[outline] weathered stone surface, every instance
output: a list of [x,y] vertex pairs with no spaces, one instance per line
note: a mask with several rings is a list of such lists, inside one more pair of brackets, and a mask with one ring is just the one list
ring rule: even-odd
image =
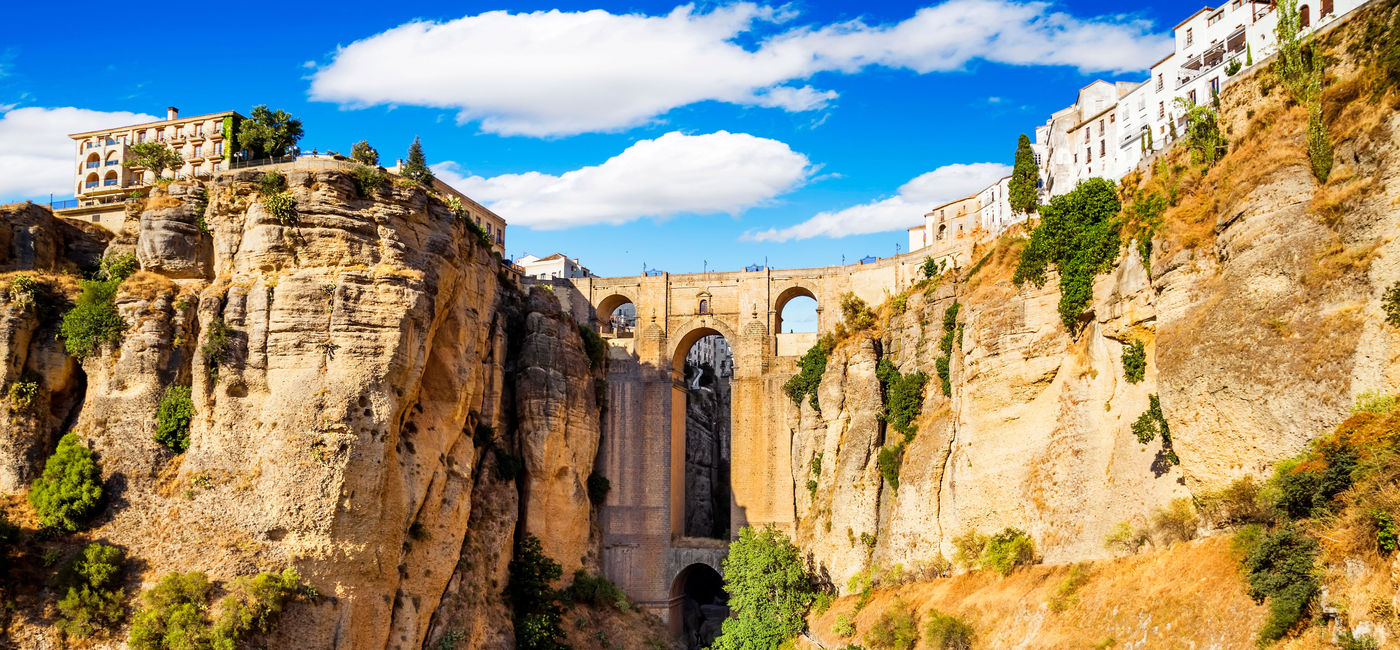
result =
[[152,201],[179,203],[171,206],[145,209],[140,213],[139,232],[136,255],[143,269],[172,278],[208,278],[212,242],[200,231],[198,211],[199,193],[204,191],[203,185],[176,181],[165,189],[155,188]]

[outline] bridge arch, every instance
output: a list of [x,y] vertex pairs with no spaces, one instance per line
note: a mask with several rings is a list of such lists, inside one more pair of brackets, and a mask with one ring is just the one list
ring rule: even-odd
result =
[[670,349],[668,355],[672,362],[671,367],[674,378],[679,379],[683,378],[684,366],[685,359],[692,346],[698,341],[706,336],[717,335],[724,337],[731,347],[737,345],[739,339],[735,331],[728,325],[722,321],[711,316],[694,319],[677,328],[677,333],[670,338],[674,343]]
[[[635,330],[637,323],[638,308],[634,299],[622,291],[610,294],[597,303],[595,309],[596,320],[600,333],[621,336],[629,335]],[[630,314],[628,308],[630,304]]]
[[803,284],[798,284],[786,288],[780,292],[774,300],[772,307],[773,319],[773,334],[783,334],[782,314],[784,309],[791,300],[802,297],[810,298],[818,303],[817,311],[818,321],[817,331],[821,331],[821,324],[820,319],[821,315],[820,302],[815,291],[810,287]]
[[728,595],[724,588],[721,568],[706,562],[696,562],[681,569],[672,582],[670,592],[670,620],[673,634],[677,635],[688,650],[697,650],[708,647],[719,634],[722,623],[729,616]]

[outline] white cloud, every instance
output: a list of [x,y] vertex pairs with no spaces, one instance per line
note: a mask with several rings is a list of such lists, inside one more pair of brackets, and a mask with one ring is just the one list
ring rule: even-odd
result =
[[653,140],[640,140],[603,163],[555,175],[532,172],[494,176],[464,175],[458,164],[447,162],[433,167],[439,178],[503,216],[512,225],[547,230],[594,224],[621,224],[645,217],[663,218],[683,214],[735,213],[766,202],[803,184],[815,170],[805,155],[792,151],[786,143],[747,134],[722,132],[692,136],[673,131]]
[[51,192],[57,197],[72,197],[75,179],[75,143],[66,134],[153,121],[161,119],[150,115],[127,112],[106,112],[70,107],[49,108],[27,107],[6,111],[0,118],[0,168],[0,200],[32,199],[45,198]]
[[803,222],[784,228],[745,233],[740,239],[748,241],[767,241],[778,242],[822,236],[833,238],[903,229],[919,223],[925,213],[937,205],[975,193],[1010,173],[1012,167],[999,163],[948,164],[916,177],[900,187],[896,195],[879,201],[858,205],[832,212],[822,212]]
[[[838,93],[798,83],[824,71],[856,72],[868,65],[906,68],[922,73],[960,69],[975,59],[1018,65],[1067,65],[1086,72],[1143,70],[1171,47],[1169,37],[1154,33],[1151,23],[1115,15],[1086,19],[1055,11],[1051,3],[1004,0],[950,0],[921,10],[902,22],[873,26],[857,20],[822,26],[786,26],[795,13],[743,2],[723,5],[705,14],[686,4],[662,16],[591,11],[488,12],[445,22],[411,22],[342,47],[312,77],[310,97],[353,107],[406,104],[457,110],[459,122],[479,120],[484,131],[504,134],[544,136],[624,129],[654,120],[673,108],[708,100],[800,112],[826,108]],[[739,38],[756,43],[746,48]]]

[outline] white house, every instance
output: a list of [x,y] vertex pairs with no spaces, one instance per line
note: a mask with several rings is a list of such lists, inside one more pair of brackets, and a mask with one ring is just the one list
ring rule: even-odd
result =
[[543,280],[562,278],[572,278],[593,277],[592,271],[580,264],[577,258],[569,258],[559,253],[556,253],[543,258],[527,255],[516,260],[515,264],[522,269],[522,273],[525,277]]

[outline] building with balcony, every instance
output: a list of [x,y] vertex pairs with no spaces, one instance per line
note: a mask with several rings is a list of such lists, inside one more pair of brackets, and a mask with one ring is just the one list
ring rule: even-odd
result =
[[126,198],[130,192],[147,189],[155,180],[155,172],[138,167],[128,168],[122,164],[131,159],[130,148],[135,143],[162,142],[182,155],[185,163],[175,173],[176,178],[208,177],[226,167],[233,153],[232,134],[243,117],[234,110],[181,118],[176,107],[168,107],[166,120],[70,134],[76,145],[74,199],[55,205],[55,212],[62,216],[96,223],[114,232],[119,230],[124,219]]
[[924,223],[908,228],[910,252],[924,250],[928,256],[956,265],[965,263],[977,238],[983,231],[980,225],[980,211],[979,194],[954,200],[935,207],[924,215]]

